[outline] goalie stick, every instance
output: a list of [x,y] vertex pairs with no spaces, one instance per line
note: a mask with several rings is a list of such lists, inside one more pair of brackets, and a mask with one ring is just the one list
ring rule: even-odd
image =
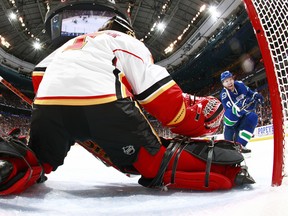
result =
[[24,101],[31,106],[32,106],[32,102],[33,103],[31,99],[26,96],[20,91],[7,81],[1,76],[0,77],[0,82],[14,93]]

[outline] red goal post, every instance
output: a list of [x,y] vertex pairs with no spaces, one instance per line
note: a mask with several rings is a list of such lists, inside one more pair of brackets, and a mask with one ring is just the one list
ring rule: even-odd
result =
[[267,80],[268,81],[273,119],[274,137],[274,157],[273,162],[272,185],[282,185],[282,180],[285,174],[285,134],[287,126],[288,106],[288,42],[287,44],[288,38],[288,0],[243,0],[249,17],[254,29],[254,31],[258,41],[265,67]]

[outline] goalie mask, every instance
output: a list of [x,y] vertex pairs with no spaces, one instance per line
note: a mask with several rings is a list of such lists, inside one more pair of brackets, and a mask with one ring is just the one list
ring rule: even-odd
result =
[[127,34],[133,37],[137,37],[135,36],[135,32],[130,22],[127,20],[117,15],[107,21],[99,30],[99,31],[108,30],[114,30],[122,32]]

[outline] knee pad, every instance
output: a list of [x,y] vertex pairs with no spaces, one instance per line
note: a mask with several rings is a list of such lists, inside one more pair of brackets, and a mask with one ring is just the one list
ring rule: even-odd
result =
[[10,139],[11,138],[5,139],[0,138],[0,160],[5,161],[12,166],[11,170],[5,178],[0,184],[0,195],[17,194],[23,191],[38,181],[38,182],[42,182],[46,180],[44,174],[43,169],[37,158],[31,149],[25,144],[18,140]]

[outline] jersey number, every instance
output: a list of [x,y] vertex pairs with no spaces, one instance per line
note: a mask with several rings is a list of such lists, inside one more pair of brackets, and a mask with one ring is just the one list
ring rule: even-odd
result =
[[83,48],[87,43],[86,38],[89,37],[94,38],[98,35],[92,35],[86,36],[88,35],[81,35],[83,36],[78,36],[78,37],[74,39],[74,43],[71,46],[70,44],[67,48],[66,47],[64,51],[71,50],[78,50]]
[[226,104],[227,107],[231,108],[232,106],[231,102],[229,100]]

